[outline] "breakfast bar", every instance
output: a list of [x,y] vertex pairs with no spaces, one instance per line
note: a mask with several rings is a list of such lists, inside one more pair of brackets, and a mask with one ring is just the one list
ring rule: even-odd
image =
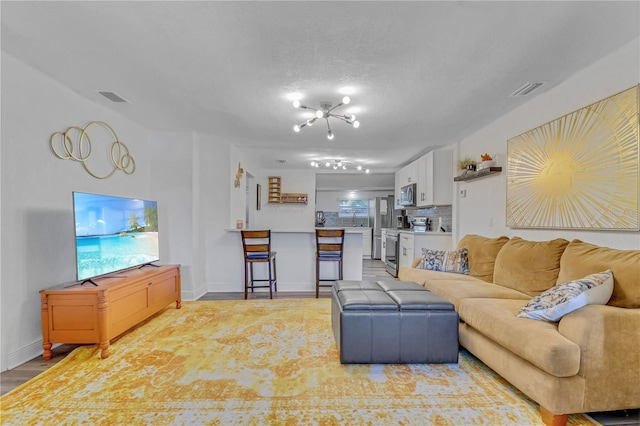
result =
[[[298,229],[271,229],[272,251],[277,252],[277,283],[279,292],[308,291],[315,291],[315,228],[300,228]],[[348,280],[362,280],[363,241],[363,236],[372,228],[364,227],[347,227],[339,229],[345,229],[344,252],[343,279]],[[323,262],[321,266],[321,272],[323,276],[337,276],[335,270],[337,266],[332,262]],[[266,265],[255,265],[255,275],[267,273],[260,268]],[[240,229],[227,229],[228,232],[240,232]],[[241,251],[240,239],[238,236],[238,247]],[[327,227],[318,229],[336,229]]]

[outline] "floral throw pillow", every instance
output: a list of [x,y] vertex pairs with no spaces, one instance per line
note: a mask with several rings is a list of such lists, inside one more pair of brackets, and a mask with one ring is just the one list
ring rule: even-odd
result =
[[518,312],[517,317],[557,322],[565,315],[571,312],[589,304],[606,304],[612,295],[614,282],[611,270],[607,270],[602,272],[589,275],[583,278],[567,282],[553,287],[532,299]]
[[423,269],[446,272],[450,272],[462,274],[469,274],[468,255],[468,250],[465,248],[453,251],[433,250],[423,248],[422,260],[417,266],[418,269]]

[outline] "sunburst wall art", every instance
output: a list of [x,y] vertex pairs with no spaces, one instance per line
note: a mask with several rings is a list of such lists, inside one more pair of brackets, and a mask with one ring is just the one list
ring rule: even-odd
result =
[[639,94],[640,86],[636,86],[555,120],[508,140],[507,155],[507,195],[506,206],[507,226],[518,228],[550,228],[608,230],[639,230],[639,162]]

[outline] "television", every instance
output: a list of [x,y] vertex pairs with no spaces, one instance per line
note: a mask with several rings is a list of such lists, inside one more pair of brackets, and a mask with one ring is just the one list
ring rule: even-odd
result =
[[76,274],[77,281],[96,283],[90,279],[126,269],[148,265],[159,260],[158,225],[157,202],[153,201],[77,192],[73,192],[73,205],[75,230]]

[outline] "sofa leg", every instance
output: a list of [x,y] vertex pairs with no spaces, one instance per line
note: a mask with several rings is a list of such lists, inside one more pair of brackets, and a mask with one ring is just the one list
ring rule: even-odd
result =
[[554,414],[545,408],[540,405],[540,411],[543,423],[548,426],[565,426],[567,422],[569,414]]

